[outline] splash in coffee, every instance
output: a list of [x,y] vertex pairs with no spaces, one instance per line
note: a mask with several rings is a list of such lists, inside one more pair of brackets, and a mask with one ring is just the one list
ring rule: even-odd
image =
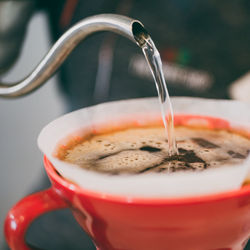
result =
[[201,171],[208,168],[216,168],[227,165],[236,165],[240,163],[247,157],[250,147],[250,140],[244,136],[224,130],[213,130],[201,128],[191,128],[180,126],[175,129],[176,138],[179,148],[179,155],[168,155],[168,142],[164,136],[164,128],[158,127],[129,128],[124,130],[112,131],[107,133],[95,135],[91,135],[77,143],[72,142],[58,152],[59,158],[64,161],[75,164],[83,168],[90,170],[113,175],[126,174],[160,173],[163,174],[180,171]]

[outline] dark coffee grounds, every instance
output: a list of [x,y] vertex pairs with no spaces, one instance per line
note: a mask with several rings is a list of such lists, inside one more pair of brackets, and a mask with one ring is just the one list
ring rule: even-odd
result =
[[225,165],[239,164],[247,157],[250,147],[250,140],[238,134],[222,130],[195,129],[184,127],[176,127],[175,134],[179,151],[178,155],[169,156],[168,151],[168,144],[165,138],[164,129],[161,127],[147,127],[143,128],[132,128],[120,131],[116,131],[105,134],[91,136],[82,142],[60,152],[61,160],[78,165],[89,170],[110,174],[138,174],[154,172],[164,174],[179,171],[201,171],[207,168],[219,167]]

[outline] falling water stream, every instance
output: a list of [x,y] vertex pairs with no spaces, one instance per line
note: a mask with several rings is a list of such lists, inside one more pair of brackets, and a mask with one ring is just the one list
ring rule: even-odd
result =
[[149,36],[146,37],[142,46],[141,47],[143,51],[145,57],[147,61],[153,76],[156,86],[159,98],[160,106],[161,110],[162,118],[167,136],[168,140],[169,150],[169,155],[179,154],[178,153],[174,132],[174,121],[172,105],[170,99],[162,69],[162,63],[159,52],[155,46],[153,40]]

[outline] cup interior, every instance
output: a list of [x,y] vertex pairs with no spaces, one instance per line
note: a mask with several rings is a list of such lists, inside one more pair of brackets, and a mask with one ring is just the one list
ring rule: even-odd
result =
[[[74,165],[66,163],[55,157],[55,151],[57,147],[64,144],[69,138],[82,136],[85,133],[102,131],[106,127],[108,123],[115,127],[131,124],[138,126],[143,126],[151,122],[159,121],[160,117],[160,112],[157,98],[144,98],[132,100],[113,102],[82,109],[68,114],[55,120],[46,126],[39,135],[38,142],[39,147],[44,154],[53,165],[56,170],[66,179],[86,190],[108,195],[121,196],[133,198],[138,197],[151,198],[176,197],[185,197],[200,196],[211,194],[222,193],[226,191],[241,190],[241,186],[248,173],[250,164],[248,157],[239,168],[232,166],[227,166],[216,169],[209,169],[205,171],[197,173],[177,173],[173,175],[165,176],[154,175],[146,176],[132,176],[130,177],[118,176],[107,178],[103,175],[82,169]],[[191,126],[198,125],[213,128],[225,128],[240,131],[250,137],[250,121],[249,108],[247,105],[234,101],[179,97],[180,98],[172,98],[173,106],[175,114],[175,123]]]

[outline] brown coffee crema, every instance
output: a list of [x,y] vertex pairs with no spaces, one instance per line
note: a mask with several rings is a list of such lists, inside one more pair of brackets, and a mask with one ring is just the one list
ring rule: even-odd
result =
[[250,140],[244,136],[224,130],[212,130],[201,128],[191,128],[179,126],[175,128],[175,134],[180,155],[168,156],[168,144],[165,135],[164,127],[156,127],[132,128],[96,135],[90,135],[78,143],[71,143],[62,148],[58,152],[59,158],[65,162],[72,163],[89,170],[110,174],[138,174],[154,172],[164,174],[179,171],[200,171],[209,168],[214,168],[225,165],[236,165],[242,162],[247,156],[250,151]]

